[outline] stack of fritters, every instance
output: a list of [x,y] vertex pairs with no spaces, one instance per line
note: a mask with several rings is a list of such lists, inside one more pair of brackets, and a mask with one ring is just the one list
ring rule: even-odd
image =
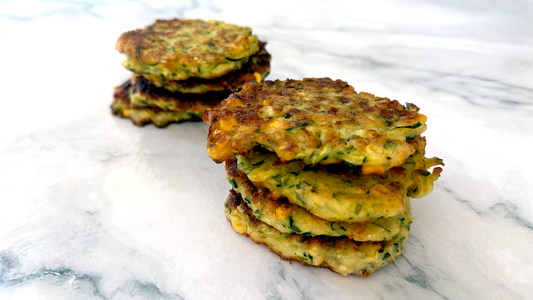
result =
[[151,122],[160,128],[172,122],[191,120],[201,120],[205,108],[220,107],[220,102],[230,94],[232,89],[240,89],[245,82],[260,81],[270,72],[270,56],[265,49],[265,43],[259,41],[250,28],[242,27],[218,21],[184,20],[175,19],[166,21],[158,20],[151,26],[122,34],[116,45],[117,50],[127,56],[122,65],[134,73],[131,79],[115,89],[114,100],[111,106],[114,115],[131,118],[134,124],[141,126]]
[[442,169],[438,167],[429,172],[430,167],[443,164],[439,158],[425,158],[425,139],[419,135],[426,130],[426,118],[413,103],[403,106],[398,102],[365,93],[357,93],[346,82],[324,78],[312,78],[301,81],[293,80],[246,84],[241,92],[235,93],[222,102],[221,108],[206,110],[203,120],[211,124],[208,137],[208,154],[217,163],[224,162],[228,178],[233,187],[226,202],[226,215],[235,231],[249,236],[257,243],[263,244],[286,260],[296,260],[305,265],[328,268],[343,275],[353,274],[367,276],[399,255],[410,231],[411,217],[409,197],[422,197],[430,192]]

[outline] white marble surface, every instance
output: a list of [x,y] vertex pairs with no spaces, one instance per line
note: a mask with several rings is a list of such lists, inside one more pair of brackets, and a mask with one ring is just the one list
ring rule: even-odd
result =
[[[0,20],[2,113],[0,129],[0,299],[531,299],[533,294],[533,164],[529,156],[533,149],[533,2],[529,1],[322,1],[143,1],[30,1],[0,0]],[[251,27],[267,45],[273,57],[271,79],[329,76],[348,81],[355,89],[417,104],[428,117],[428,155],[444,158],[446,166],[431,195],[411,201],[416,218],[404,252],[395,262],[367,278],[341,276],[324,269],[310,268],[282,261],[268,250],[233,232],[224,216],[223,204],[230,186],[224,176],[223,167],[212,162],[205,153],[207,124],[189,123],[158,129],[151,125],[139,129],[126,120],[111,116],[109,109],[113,88],[129,76],[121,66],[122,56],[113,49],[116,38],[123,32],[148,25],[158,18],[215,18]]]

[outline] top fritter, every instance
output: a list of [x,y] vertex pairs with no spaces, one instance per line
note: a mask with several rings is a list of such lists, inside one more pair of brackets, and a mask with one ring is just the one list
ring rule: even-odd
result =
[[185,80],[191,77],[195,77],[209,79],[219,77],[232,71],[240,69],[243,64],[247,62],[250,56],[256,53],[259,49],[257,36],[253,35],[250,28],[237,26],[219,21],[185,20],[174,19],[166,21],[159,20],[154,24],[145,28],[127,32],[121,35],[116,44],[116,49],[120,52],[125,54],[126,58],[123,62],[124,67],[140,75],[154,75],[170,80]]
[[326,78],[307,78],[303,80],[272,81],[246,84],[240,92],[231,95],[223,101],[220,109],[209,109],[204,112],[204,121],[211,124],[208,137],[208,155],[219,164],[237,154],[245,155],[256,146],[261,146],[276,153],[282,161],[298,160],[307,164],[330,164],[344,162],[350,165],[362,165],[362,174],[383,174],[385,170],[403,163],[407,157],[415,152],[414,148],[405,141],[425,131],[426,116],[418,113],[419,108],[412,104],[402,106],[398,101],[375,97],[373,94],[355,92],[353,87],[343,81]]

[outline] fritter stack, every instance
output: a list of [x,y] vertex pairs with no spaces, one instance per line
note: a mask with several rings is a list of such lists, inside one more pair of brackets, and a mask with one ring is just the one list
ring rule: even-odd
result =
[[430,193],[442,169],[436,166],[430,173],[429,168],[442,164],[442,159],[425,157],[425,139],[419,135],[426,130],[426,118],[414,104],[401,105],[398,101],[380,98],[368,93],[356,93],[353,87],[342,81],[325,78],[312,78],[302,80],[272,81],[246,84],[241,92],[235,93],[222,102],[221,108],[206,110],[203,120],[210,124],[207,150],[210,157],[217,163],[225,162],[226,173],[233,187],[225,204],[227,218],[236,232],[249,236],[257,243],[263,244],[286,260],[296,260],[305,265],[328,268],[342,275],[354,274],[365,276],[394,260],[401,252],[410,231],[411,214],[409,197],[421,197]]
[[237,26],[219,21],[185,20],[174,19],[165,21],[159,20],[151,26],[122,34],[116,44],[116,49],[127,56],[122,65],[133,72],[131,79],[115,89],[114,100],[111,106],[113,115],[131,118],[134,124],[140,126],[151,122],[162,128],[170,123],[191,120],[201,120],[204,109],[220,106],[220,102],[230,94],[232,89],[239,89],[247,82],[255,80],[259,82],[270,72],[270,56],[265,49],[265,43],[259,41],[250,28]]

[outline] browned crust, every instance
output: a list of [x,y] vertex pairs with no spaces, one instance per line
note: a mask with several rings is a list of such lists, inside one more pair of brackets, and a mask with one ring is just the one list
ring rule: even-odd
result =
[[[306,78],[300,81],[296,80],[255,82],[247,83],[240,92],[233,94],[223,101],[220,109],[209,109],[205,111],[203,120],[211,125],[208,137],[208,148],[223,145],[224,152],[208,151],[212,159],[219,163],[236,154],[246,155],[252,148],[259,144],[273,148],[277,154],[285,160],[294,159],[295,153],[307,149],[323,149],[319,147],[340,145],[346,146],[346,139],[340,137],[339,129],[348,126],[358,126],[363,129],[375,131],[373,136],[352,141],[358,149],[365,149],[369,144],[383,145],[387,142],[385,137],[374,130],[376,128],[387,128],[415,126],[426,121],[426,117],[418,113],[418,109],[413,103],[403,107],[398,101],[385,98],[378,98],[366,93],[356,93],[353,87],[343,81],[326,78]],[[305,140],[305,144],[293,134],[287,131],[292,128],[300,128],[306,136],[301,138]],[[281,127],[278,131],[267,133],[263,131],[275,122]],[[273,114],[268,117],[261,116],[264,107],[269,107]],[[322,137],[319,137],[305,129],[311,124]],[[228,125],[224,128],[223,123]]]
[[[407,110],[396,100],[391,100],[387,98],[381,98],[377,101],[375,106],[368,106],[363,97],[358,97],[352,86],[341,80],[334,81],[329,78],[305,78],[301,81],[287,79],[287,81],[266,81],[262,83],[253,82],[247,83],[241,91],[234,94],[223,102],[220,109],[214,109],[207,112],[203,119],[207,123],[211,124],[217,119],[223,119],[234,116],[249,126],[258,127],[268,121],[258,116],[257,109],[264,106],[263,102],[267,101],[270,106],[274,106],[276,116],[280,116],[284,106],[289,105],[296,101],[292,98],[298,96],[296,89],[305,89],[317,91],[328,87],[337,90],[345,90],[345,96],[352,96],[351,98],[325,99],[324,103],[314,103],[311,107],[311,111],[301,110],[294,108],[286,112],[291,114],[291,126],[297,126],[312,119],[318,122],[328,122],[352,124],[355,122],[354,113],[362,112],[380,117],[384,123],[396,121],[403,119],[414,119],[410,123],[416,123],[418,115],[418,108],[413,104],[408,105],[411,110]],[[332,105],[337,101],[344,104],[348,104],[353,108],[342,111]],[[316,111],[327,111],[324,115],[315,115]]]
[[[119,86],[115,87],[114,91],[113,100],[114,98],[113,103],[121,103],[125,105],[129,105],[130,103],[129,95],[129,91],[131,87],[131,80],[128,80]],[[113,115],[119,115],[120,113],[111,106],[112,110]]]
[[142,76],[138,75],[133,75],[131,87],[131,93],[139,93],[144,97],[153,99],[154,100],[162,100],[166,102],[173,102],[177,110],[188,111],[195,107],[203,107],[201,110],[205,109],[205,107],[210,107],[215,108],[220,107],[221,100],[225,99],[232,91],[210,92],[202,94],[185,94],[177,92],[172,92],[166,89],[157,87]]

